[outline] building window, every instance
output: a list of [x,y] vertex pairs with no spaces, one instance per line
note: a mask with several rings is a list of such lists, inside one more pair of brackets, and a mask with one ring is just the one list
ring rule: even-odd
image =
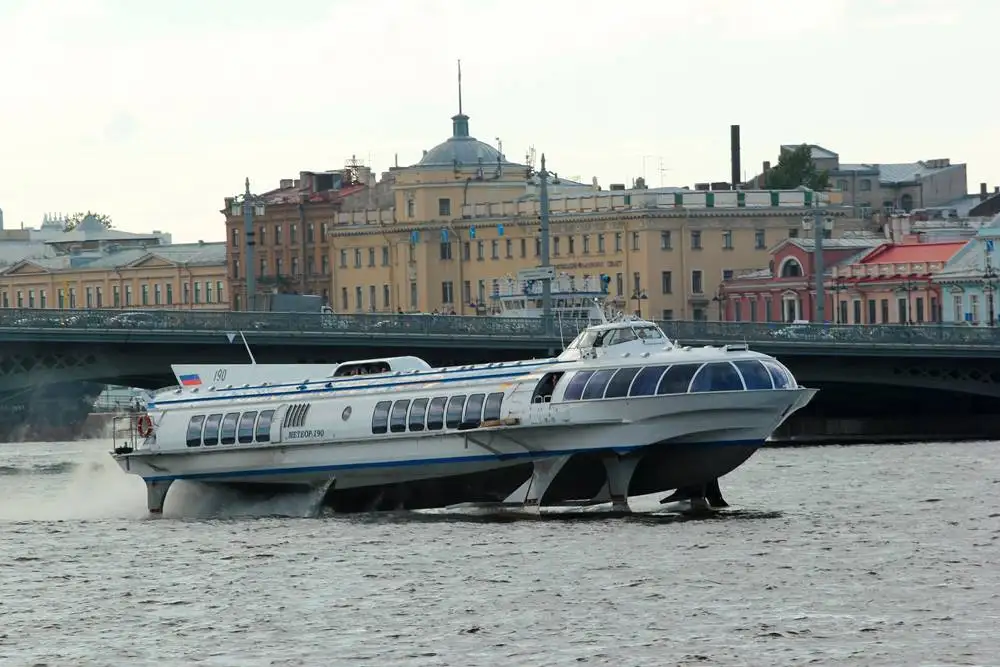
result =
[[756,229],[755,232],[755,238],[754,245],[755,249],[761,250],[766,248],[766,237],[764,229]]
[[672,271],[662,271],[661,274],[661,289],[663,294],[672,294]]
[[758,322],[758,303],[756,297],[751,297],[749,301],[750,311],[750,322]]
[[354,264],[355,268],[362,268],[362,252],[360,248],[356,248],[354,251]]
[[513,258],[513,243],[511,239],[506,239],[505,244],[505,255],[507,259]]
[[409,284],[410,300],[410,308],[415,311],[418,307],[418,295],[417,282],[412,280]]
[[[94,306],[93,299],[93,288],[89,286],[85,289],[86,308],[91,308]],[[33,300],[34,302],[34,294],[33,290],[29,292],[29,307],[34,307]]]
[[283,259],[279,257],[275,259],[275,276],[284,276],[283,265]]
[[733,234],[731,230],[724,230],[722,234],[722,246],[724,250],[733,250]]
[[452,260],[452,246],[450,242],[441,242],[440,245],[440,260]]
[[662,312],[662,320],[666,321],[670,321],[674,319],[674,311],[671,309],[664,309]]
[[691,277],[691,289],[693,294],[703,294],[703,274],[701,270],[692,270]]
[[843,191],[847,191],[849,187],[848,181],[845,179],[838,179],[836,183],[837,189]]
[[355,286],[355,310],[359,312],[363,310],[364,306],[363,297],[363,290],[361,286]]
[[443,281],[442,284],[442,303],[447,305],[454,304],[453,285],[452,281]]
[[702,249],[701,231],[691,231],[690,236],[690,246],[692,250],[698,250]]
[[391,308],[391,299],[390,286],[387,284],[383,284],[383,308],[387,310]]
[[692,319],[695,321],[707,321],[707,314],[704,308],[697,307],[692,309]]
[[329,259],[327,255],[323,255],[321,258],[321,272],[323,276],[329,275]]
[[368,249],[368,266],[373,268],[376,264],[376,252],[374,247]]
[[734,271],[731,269],[722,269],[722,281],[731,281],[734,276]]
[[438,198],[438,215],[445,217],[451,216],[451,202],[449,198]]
[[291,276],[299,276],[299,259],[296,255],[291,258]]
[[582,236],[582,250],[583,254],[590,254],[590,236],[586,234]]
[[297,224],[290,224],[290,230],[289,239],[291,244],[297,243]]
[[616,273],[616,293],[619,297],[624,295],[624,282],[623,273]]
[[462,297],[463,303],[472,303],[471,288],[471,281],[465,280],[467,281],[463,281],[462,293]]
[[166,283],[166,305],[169,306],[173,305],[173,287],[172,283]]
[[614,252],[618,253],[622,252],[622,232],[616,232],[614,236]]
[[141,305],[145,306],[149,305],[149,285],[145,283],[141,285]]
[[633,272],[633,291],[637,296],[641,289],[641,276],[639,272]]
[[[190,303],[190,284],[185,282],[182,286],[182,303],[186,305]],[[126,293],[126,299],[130,304],[130,288],[127,288]]]
[[915,297],[915,309],[916,323],[920,324],[924,323],[925,319],[925,303],[923,297]]
[[[59,309],[66,309],[66,297],[64,289],[61,288],[57,290],[57,300]],[[5,295],[5,307],[8,307],[6,299],[6,292]]]
[[880,299],[880,312],[881,318],[880,323],[885,324],[889,323],[889,299]]
[[348,289],[345,287],[341,287],[341,310],[345,311],[349,310],[349,304]]
[[477,251],[477,260],[482,262],[485,258],[485,249],[483,241],[477,241],[476,247]]
[[35,294],[34,290],[28,290],[28,308],[35,308]]
[[469,241],[462,242],[462,261],[469,261],[471,257],[471,245]]
[[938,322],[938,302],[936,297],[932,296],[930,299],[930,307],[929,320],[932,322]]
[[597,234],[597,251],[600,255],[605,253],[605,238],[604,234]]
[[742,300],[738,299],[733,300],[734,310],[734,321],[738,322],[742,322]]
[[862,303],[860,299],[855,299],[852,304],[853,316],[853,324],[862,324]]
[[980,322],[979,311],[979,296],[972,294],[969,299],[970,304],[969,307],[970,320],[973,324],[977,324]]
[[788,238],[798,238],[799,236],[799,229],[797,228],[789,228],[788,231]]
[[575,255],[575,238],[576,237],[572,236],[567,237],[568,255]]
[[274,241],[274,245],[278,246],[282,244],[282,227],[279,223],[279,225],[275,225]]
[[535,257],[539,257],[541,253],[541,241],[538,237],[535,240],[535,250],[534,255]]
[[486,300],[486,285],[484,280],[479,280],[477,286],[477,303],[481,305],[485,304]]
[[491,243],[491,259],[495,260],[499,260],[499,241],[493,240]]
[[374,311],[377,309],[376,286],[371,284],[369,287],[369,310]]
[[867,299],[867,324],[874,324],[877,320],[877,305],[875,299]]
[[860,182],[860,191],[870,191],[872,188],[871,181],[868,179],[862,179]]
[[[213,303],[213,284],[209,281],[205,281],[205,285],[206,303]],[[159,289],[159,285],[156,285],[157,297],[157,303],[159,303],[158,296]]]
[[406,201],[406,205],[407,217],[411,218],[415,217],[415,202],[411,195]]
[[[76,288],[72,286],[69,290],[69,308],[73,309],[77,308],[77,301]],[[19,306],[21,301],[21,294],[22,293],[18,292],[18,296]]]
[[193,290],[194,298],[193,303],[197,305],[202,303],[201,290],[201,282],[194,282],[193,286]]
[[306,230],[306,241],[310,244],[314,242],[314,234],[315,228],[314,223],[308,223]]
[[261,277],[265,277],[267,274],[267,259],[263,257],[260,259],[259,274]]
[[262,246],[266,244],[266,227],[262,226],[257,230],[257,245]]
[[390,246],[383,246],[381,256],[382,254],[382,260],[381,264],[384,268],[390,265]]
[[[224,285],[222,281],[216,281],[216,292],[217,298],[219,303],[223,303],[225,298]],[[169,291],[169,284],[168,289]]]
[[340,261],[340,268],[347,268],[347,252],[345,249],[341,249],[339,253]]
[[154,304],[158,306],[162,304],[162,285],[158,283],[154,285]]
[[522,238],[520,241],[520,258],[527,258],[526,239]]
[[233,248],[238,248],[239,244],[239,229],[235,227],[232,230],[232,240],[231,244]]
[[670,231],[662,231],[660,235],[660,240],[661,250],[672,250],[672,240]]
[[632,251],[636,251],[640,250],[640,236],[639,232],[632,232]]
[[315,275],[315,260],[314,256],[310,255],[307,258],[306,271],[306,275],[309,276]]
[[552,239],[552,252],[553,256],[560,256],[560,237],[557,236]]

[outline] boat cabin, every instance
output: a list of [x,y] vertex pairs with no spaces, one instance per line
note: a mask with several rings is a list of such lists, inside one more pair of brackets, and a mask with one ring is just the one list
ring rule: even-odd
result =
[[393,357],[346,362],[338,365],[330,377],[342,377],[380,374],[392,372],[398,372],[428,370],[432,368],[427,362],[417,357],[409,356]]
[[659,327],[654,323],[631,317],[624,317],[618,320],[588,327],[575,338],[558,358],[562,360],[570,360],[588,358],[596,358],[605,354],[630,352],[635,353],[649,352],[655,349],[672,349],[673,344]]
[[[607,288],[597,276],[587,276],[579,280],[574,276],[563,273],[551,282],[551,301],[553,315],[560,319],[601,321],[601,311],[599,304],[608,297]],[[503,317],[532,318],[542,317],[543,311],[543,282],[538,280],[518,281],[511,277],[495,280],[491,297],[494,314]]]

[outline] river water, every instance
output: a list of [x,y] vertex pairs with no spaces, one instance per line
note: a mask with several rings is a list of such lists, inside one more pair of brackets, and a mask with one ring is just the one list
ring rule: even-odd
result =
[[732,509],[712,518],[687,519],[647,513],[658,508],[656,498],[640,498],[633,505],[645,513],[629,518],[577,512],[528,518],[470,512],[306,517],[308,498],[254,505],[191,485],[175,484],[162,518],[147,518],[143,482],[119,472],[106,455],[109,442],[0,445],[0,665],[223,665],[521,666],[534,665],[1000,665],[1000,460],[994,443],[806,448],[765,450],[721,483]]

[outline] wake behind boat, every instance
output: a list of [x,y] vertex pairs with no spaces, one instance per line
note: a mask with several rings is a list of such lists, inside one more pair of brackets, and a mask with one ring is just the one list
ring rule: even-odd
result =
[[626,317],[588,327],[556,358],[437,368],[416,357],[400,356],[326,365],[287,365],[173,366],[179,386],[156,393],[136,421],[142,441],[115,449],[113,456],[125,471],[145,479],[149,512],[160,513],[171,484],[178,479],[253,490],[316,489],[336,511],[431,508],[463,503],[501,502],[535,510],[542,502],[612,503],[617,510],[627,509],[627,496],[677,490],[668,500],[683,498],[724,505],[716,480],[745,462],[786,418],[809,402],[816,391],[800,387],[788,369],[773,358],[738,346],[691,348],[673,344],[655,323]]

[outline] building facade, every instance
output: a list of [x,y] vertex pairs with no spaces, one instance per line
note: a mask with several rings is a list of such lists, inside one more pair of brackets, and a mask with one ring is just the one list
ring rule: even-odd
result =
[[[816,241],[811,238],[789,238],[778,243],[769,250],[768,268],[743,272],[724,282],[714,301],[722,321],[778,322],[814,321],[817,309],[814,275]],[[885,240],[872,235],[852,235],[848,237],[823,239],[824,272],[828,278],[826,282],[826,319],[838,319],[842,309],[842,301],[829,279],[834,268],[842,262],[865,256]]]
[[1000,243],[1000,214],[988,224],[980,228],[975,237],[969,240],[933,278],[941,290],[942,306],[942,319],[945,323],[975,326],[996,326],[998,322],[997,303],[997,290],[1000,286],[997,273],[997,256],[994,248]]
[[134,248],[113,249],[99,256],[72,254],[40,259],[25,259],[0,272],[0,307],[40,309],[154,309],[161,308],[184,309],[229,310],[225,243],[196,243]]

